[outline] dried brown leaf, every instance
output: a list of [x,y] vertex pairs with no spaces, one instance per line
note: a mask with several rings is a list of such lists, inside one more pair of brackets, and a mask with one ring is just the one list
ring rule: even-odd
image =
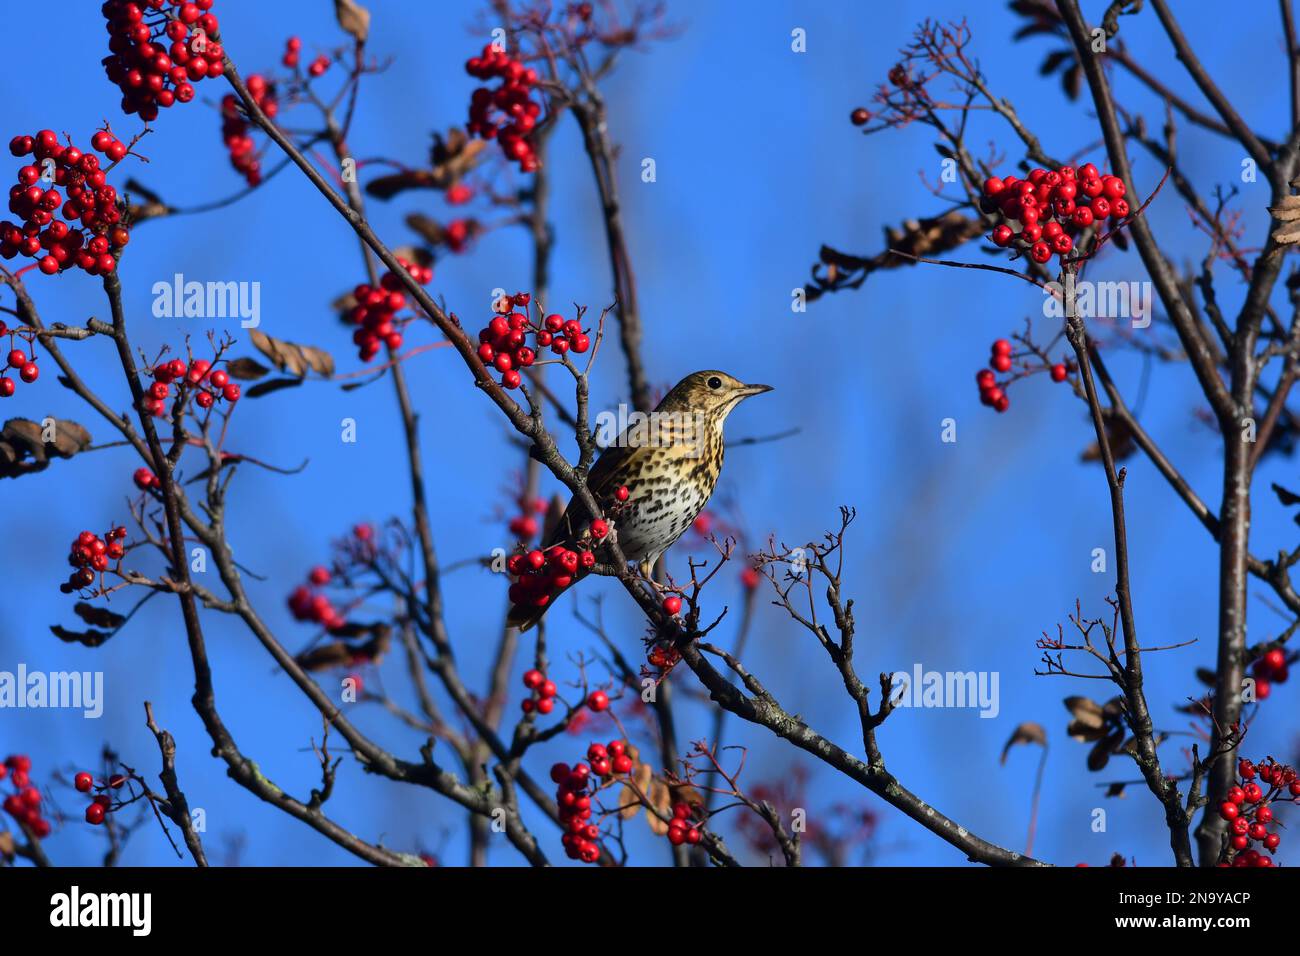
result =
[[332,376],[335,368],[334,361],[328,353],[316,347],[292,343],[271,337],[257,329],[251,329],[250,339],[255,347],[271,361],[279,369],[301,378],[310,370],[327,378]]
[[89,447],[92,442],[91,434],[81,425],[73,421],[53,419],[53,441],[45,442],[43,424],[23,419],[10,419],[0,430],[0,478],[13,477],[42,470],[47,467],[51,458],[69,458]]
[[[660,813],[671,816],[672,795],[666,783],[656,777],[645,791],[650,802]],[[646,817],[648,826],[655,835],[660,836],[666,835],[669,826],[655,814],[647,813]]]
[[1283,222],[1291,222],[1300,220],[1300,196],[1291,195],[1285,197],[1277,206],[1269,207],[1270,214],[1276,219]]
[[1272,239],[1276,242],[1282,245],[1286,245],[1295,244],[1300,241],[1300,222],[1292,222],[1280,227],[1272,233]]
[[359,43],[366,43],[370,22],[370,14],[368,10],[353,0],[335,0],[335,14],[339,26]]
[[68,643],[78,643],[88,647],[97,647],[106,642],[113,634],[92,630],[88,630],[84,632],[77,632],[71,631],[59,625],[51,625],[50,630],[61,640]]
[[1046,747],[1048,742],[1046,730],[1041,724],[1027,720],[1016,727],[1005,744],[1000,759],[1000,763],[1005,765],[1009,753],[1013,746],[1020,744],[1036,744]]
[[1103,723],[1103,708],[1090,698],[1079,696],[1072,696],[1064,699],[1063,704],[1075,720],[1097,728],[1101,727]]
[[116,629],[126,622],[125,617],[106,608],[97,606],[86,602],[78,602],[74,607],[74,612],[86,623],[98,628]]
[[263,377],[271,370],[254,359],[246,357],[239,357],[226,362],[226,371],[231,378],[246,381],[254,381]]
[[486,157],[487,142],[480,139],[469,140],[464,132],[458,128],[452,128],[445,137],[435,133],[430,159],[430,168],[403,171],[375,178],[367,183],[365,192],[377,198],[386,199],[410,189],[446,190],[466,175]]

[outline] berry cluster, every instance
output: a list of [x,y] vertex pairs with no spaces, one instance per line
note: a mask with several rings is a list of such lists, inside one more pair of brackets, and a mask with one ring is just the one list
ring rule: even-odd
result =
[[[224,71],[222,46],[211,38],[219,32],[218,18],[209,12],[214,0],[108,0],[101,7],[110,34],[109,55],[103,59],[106,75],[122,92],[122,110],[128,114],[138,113],[146,123],[157,118],[159,109],[191,101],[196,93],[192,84],[207,78],[220,77]],[[167,4],[178,9],[170,12],[162,11]]]
[[529,669],[523,676],[523,683],[526,688],[533,692],[534,696],[521,702],[521,708],[526,715],[535,711],[543,715],[549,714],[553,710],[558,690],[557,686],[540,671],[536,669]]
[[[409,320],[396,321],[396,313],[407,306],[407,300],[400,277],[388,270],[382,277],[378,288],[363,283],[355,287],[353,294],[356,303],[348,313],[349,320],[358,327],[353,334],[353,341],[359,348],[359,357],[362,362],[369,362],[377,355],[382,342],[392,352],[401,348],[403,337],[399,327]],[[398,257],[399,264],[422,286],[432,281],[432,268]]]
[[606,746],[594,741],[588,746],[586,762],[579,762],[572,766],[561,762],[551,766],[550,779],[557,784],[556,800],[564,830],[562,840],[567,857],[589,863],[595,863],[601,855],[599,827],[592,823],[592,777],[598,780],[630,773],[634,767],[634,761],[625,741],[612,739]]
[[[507,571],[517,579],[509,586],[508,597],[511,603],[518,607],[543,607],[548,604],[553,593],[569,586],[595,564],[595,553],[587,547],[578,552],[556,544],[545,551],[534,549],[524,553],[517,553],[507,559]],[[608,534],[608,523],[598,518],[589,527],[589,537],[598,540]]]
[[1252,673],[1255,680],[1255,700],[1265,700],[1271,693],[1272,685],[1285,683],[1289,675],[1289,663],[1285,651],[1280,648],[1274,648],[1253,662]]
[[142,398],[143,411],[160,418],[167,412],[166,400],[170,397],[173,383],[180,382],[174,402],[183,403],[188,394],[192,392],[195,404],[200,408],[206,410],[222,399],[232,404],[241,398],[241,387],[233,381],[225,370],[213,367],[211,362],[201,359],[194,359],[187,365],[182,359],[175,359],[154,367],[151,373],[153,381]]
[[120,774],[115,774],[107,780],[96,784],[93,776],[88,772],[83,771],[76,774],[74,780],[74,788],[81,793],[88,793],[93,789],[100,791],[92,799],[84,814],[85,820],[92,825],[101,825],[109,811],[113,809],[113,798],[108,791],[120,789],[126,783],[126,777]]
[[136,469],[133,475],[133,482],[140,490],[147,490],[160,487],[160,481],[154,473],[147,467],[141,467]]
[[548,507],[546,501],[541,499],[530,501],[525,498],[520,501],[520,514],[510,519],[508,529],[520,542],[527,542],[536,536],[539,530],[537,515],[546,513]]
[[539,80],[536,71],[508,55],[505,51],[490,44],[483,49],[481,56],[468,59],[465,70],[472,76],[486,81],[497,77],[503,82],[494,90],[486,86],[477,88],[472,92],[467,131],[484,139],[498,139],[503,152],[509,160],[517,162],[524,173],[532,173],[538,168],[538,161],[532,145],[527,138],[536,125],[542,106],[531,98],[532,90]]
[[[508,389],[518,388],[522,381],[519,369],[529,367],[535,362],[538,351],[549,347],[554,354],[561,356],[568,352],[583,353],[590,348],[591,342],[580,321],[553,314],[535,321],[525,312],[512,311],[516,307],[527,308],[530,302],[530,294],[521,292],[511,296],[503,296],[494,303],[494,315],[487,326],[480,330],[478,354],[481,361],[502,373],[501,384]],[[535,348],[527,344],[530,333],[533,337]]]
[[[1268,827],[1276,822],[1272,804],[1278,801],[1292,803],[1300,802],[1300,780],[1292,767],[1280,764],[1270,757],[1256,765],[1244,757],[1238,764],[1239,783],[1228,790],[1227,798],[1219,807],[1219,815],[1230,824],[1230,846],[1235,858],[1230,861],[1225,856],[1218,865],[1240,867],[1253,866],[1268,867],[1273,865],[1272,858],[1281,842],[1281,835]],[[1268,856],[1251,847],[1252,842],[1262,845]]]
[[674,668],[681,658],[680,651],[671,644],[657,644],[650,649],[647,656],[647,662],[659,672],[659,677],[663,677]]
[[[0,221],[0,256],[8,260],[19,254],[35,258],[40,271],[49,275],[75,266],[93,275],[115,272],[117,259],[112,250],[119,250],[129,242],[129,231],[120,224],[122,213],[115,188],[106,182],[106,172],[97,156],[71,145],[61,145],[54,131],[45,129],[32,136],[14,136],[8,147],[15,157],[32,155],[36,163],[21,167],[9,194],[9,210],[23,220],[22,226]],[[127,147],[103,129],[92,135],[92,147],[114,163],[127,154]],[[54,220],[54,213],[60,209],[66,222]],[[55,186],[65,187],[67,199],[60,195]],[[79,221],[80,227],[68,226]]]
[[309,65],[307,73],[313,78],[318,77],[324,74],[331,64],[329,57],[324,54],[319,54]]
[[[20,380],[29,384],[35,382],[39,376],[39,368],[35,361],[36,357],[34,353],[30,356],[20,348],[11,348],[6,358],[6,366],[0,370],[0,397],[10,397],[16,392],[16,383],[6,374],[9,369],[17,370]],[[4,324],[0,322],[0,335],[5,332]]]
[[702,833],[697,824],[691,821],[695,811],[688,803],[678,802],[673,807],[673,818],[669,824],[667,835],[670,842],[675,846],[686,844],[695,845],[699,843],[702,837]]
[[[261,165],[254,141],[250,133],[251,125],[244,113],[236,96],[231,93],[223,96],[220,110],[222,121],[221,136],[228,151],[231,166],[243,176],[249,186],[258,186],[261,181]],[[274,118],[279,109],[274,87],[258,74],[252,74],[247,78],[246,85],[250,95],[258,106],[267,117]]]
[[[1011,371],[1013,364],[1013,346],[1007,339],[997,339],[992,344],[989,363],[993,368],[985,368],[978,371],[976,377],[981,403],[994,409],[1000,413],[1005,412],[1009,406],[1009,397],[1005,392],[1011,381],[998,382],[996,373],[1006,373]],[[1026,370],[1030,372],[1046,370],[1053,382],[1064,382],[1068,375],[1070,366],[1066,363],[1061,362]]]
[[60,583],[60,591],[65,594],[87,587],[94,583],[96,573],[102,574],[108,570],[110,563],[120,561],[126,552],[124,542],[127,532],[125,527],[118,526],[107,530],[102,538],[84,529],[72,543],[68,560],[69,564],[75,569],[66,582]]
[[50,822],[40,814],[42,796],[39,789],[30,784],[31,759],[24,755],[9,755],[0,767],[0,780],[9,779],[13,791],[3,800],[3,809],[18,822],[27,826],[37,838],[47,837],[52,829]]
[[[991,177],[984,182],[982,208],[987,214],[999,213],[1007,221],[996,226],[991,235],[992,241],[1001,248],[1015,244],[1035,262],[1046,263],[1055,254],[1064,260],[1074,248],[1076,234],[1095,225],[1099,227],[1109,218],[1119,222],[1130,214],[1124,181],[1114,176],[1101,174],[1092,163],[1077,167],[1063,166],[1053,172],[1039,167],[1031,171],[1027,179]],[[1017,222],[1019,229],[1012,228],[1009,222]]]
[[286,40],[285,49],[281,62],[286,68],[295,69],[299,66],[299,58],[302,44],[300,38],[292,36]]
[[291,593],[287,601],[289,609],[295,620],[318,623],[328,631],[335,632],[346,626],[346,620],[333,604],[328,595],[316,589],[322,588],[329,584],[332,579],[331,571],[323,566],[316,566],[309,571],[307,584],[297,586]]

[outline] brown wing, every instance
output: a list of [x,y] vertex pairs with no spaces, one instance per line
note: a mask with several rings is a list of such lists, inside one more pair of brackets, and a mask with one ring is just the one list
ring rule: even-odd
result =
[[[587,485],[594,498],[599,501],[610,497],[620,484],[626,483],[620,478],[631,455],[639,449],[618,442],[605,449],[598,457],[588,474]],[[564,513],[546,542],[545,547],[572,540],[594,517],[576,495],[570,501]]]
[[[606,449],[597,459],[588,475],[587,486],[598,501],[610,496],[622,481],[620,476],[631,453],[636,449],[617,444]],[[575,496],[570,501],[563,514],[545,541],[544,548],[571,543],[593,518],[583,503]],[[507,623],[523,632],[528,631],[542,618],[566,588],[552,592],[550,602],[540,607],[512,605],[509,611]]]

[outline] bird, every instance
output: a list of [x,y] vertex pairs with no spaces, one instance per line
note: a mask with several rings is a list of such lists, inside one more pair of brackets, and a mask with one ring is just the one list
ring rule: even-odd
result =
[[[636,562],[647,579],[657,559],[683,535],[707,503],[717,483],[724,457],[723,425],[728,416],[743,400],[772,390],[771,386],[745,383],[719,369],[691,372],[669,391],[649,416],[633,416],[616,440],[598,456],[585,482],[594,500],[611,513],[615,533],[625,558]],[[525,632],[537,623],[561,594],[577,580],[573,563],[577,551],[592,546],[595,518],[575,494],[539,552],[531,552],[532,567],[521,559],[517,565],[526,571],[512,588],[508,623]],[[546,567],[563,562],[567,551],[569,563],[548,574]]]

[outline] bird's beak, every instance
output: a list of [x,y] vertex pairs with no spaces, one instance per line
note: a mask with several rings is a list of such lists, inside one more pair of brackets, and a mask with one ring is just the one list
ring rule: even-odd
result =
[[748,397],[764,393],[773,390],[773,387],[765,384],[752,384],[743,386],[740,390],[743,397]]

